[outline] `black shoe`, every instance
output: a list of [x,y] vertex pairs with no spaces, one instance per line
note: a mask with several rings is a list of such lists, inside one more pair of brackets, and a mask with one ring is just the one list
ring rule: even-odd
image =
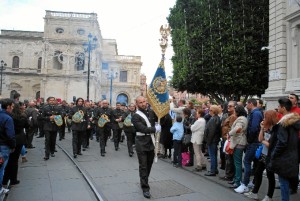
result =
[[234,185],[229,186],[229,188],[238,188],[240,186],[236,184],[232,184]]
[[118,151],[119,148],[117,147],[115,147],[115,151]]
[[42,158],[45,160],[49,160],[49,157],[44,156],[46,157]]
[[226,183],[233,185],[234,183],[234,181],[230,181]]
[[297,189],[295,190],[290,189],[290,195],[297,194]]
[[129,153],[129,156],[132,157],[134,155],[131,153]]
[[206,173],[203,175],[208,176],[216,176],[216,174],[214,173],[208,172],[210,173]]
[[54,151],[55,152],[57,152],[56,148]]
[[82,153],[80,152],[78,153],[76,154],[78,155],[82,155]]
[[87,148],[83,148],[82,151],[85,151],[86,149]]
[[225,167],[223,166],[221,166],[220,169],[225,170]]
[[61,139],[63,138],[59,138],[59,141],[63,140]]
[[280,189],[280,186],[275,186],[275,189]]
[[55,157],[55,154],[53,153],[51,153],[51,157]]
[[77,154],[74,154],[73,157],[76,158],[77,158]]
[[145,191],[144,193],[143,191],[143,196],[148,199],[150,199],[151,195],[149,191]]
[[101,153],[101,156],[104,157],[106,155],[103,153]]
[[194,165],[191,163],[189,163],[184,166],[190,167]]
[[16,185],[20,183],[20,181],[18,180],[14,180],[16,181],[12,181],[11,180],[10,185]]
[[28,146],[27,149],[32,149],[36,147],[33,146]]
[[226,176],[222,177],[220,177],[221,180],[228,181],[232,181],[232,178],[230,178]]

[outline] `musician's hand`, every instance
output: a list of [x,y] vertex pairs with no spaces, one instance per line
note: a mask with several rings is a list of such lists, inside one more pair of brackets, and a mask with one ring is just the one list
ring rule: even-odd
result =
[[94,118],[89,118],[90,121],[94,120],[92,119]]
[[51,116],[50,117],[51,122],[54,118],[54,115],[53,115]]
[[89,125],[88,124],[87,129],[90,129],[92,127]]
[[156,132],[160,132],[161,130],[161,125],[157,124],[158,125],[155,125]]

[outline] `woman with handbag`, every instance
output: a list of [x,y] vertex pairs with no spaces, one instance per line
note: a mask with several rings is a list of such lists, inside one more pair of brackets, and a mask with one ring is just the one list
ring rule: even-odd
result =
[[235,169],[235,175],[233,181],[228,183],[233,184],[230,188],[236,188],[240,186],[240,184],[242,177],[242,162],[243,152],[246,147],[247,141],[246,135],[247,131],[248,122],[247,117],[247,113],[243,106],[239,105],[238,104],[235,108],[235,114],[237,118],[234,122],[229,133],[227,137],[230,141],[230,149],[234,149],[233,154],[234,163]]
[[246,196],[253,199],[258,199],[258,195],[257,194],[261,185],[262,181],[263,171],[266,169],[266,170],[268,181],[268,192],[263,201],[269,201],[272,199],[275,187],[275,173],[267,169],[266,168],[266,163],[268,160],[268,156],[269,140],[272,135],[273,135],[274,131],[273,126],[274,126],[278,123],[277,112],[274,110],[267,110],[264,114],[264,118],[260,125],[262,127],[261,128],[258,139],[262,144],[262,150],[260,156],[259,156],[257,165],[255,173],[255,180],[254,187],[252,191],[244,194]]
[[199,109],[196,113],[196,117],[197,119],[193,125],[191,125],[192,136],[191,141],[193,143],[193,147],[196,158],[196,163],[197,165],[195,169],[194,170],[198,172],[201,171],[206,168],[206,160],[202,152],[202,148],[201,148],[203,143],[204,133],[206,122],[204,118],[203,117],[205,116],[205,112],[203,109]]

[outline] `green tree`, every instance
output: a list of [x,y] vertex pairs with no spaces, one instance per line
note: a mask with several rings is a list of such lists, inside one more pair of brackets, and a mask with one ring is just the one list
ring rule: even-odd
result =
[[172,84],[174,88],[180,91],[185,91],[207,95],[214,99],[219,103],[243,96],[259,95],[263,94],[268,85],[268,52],[261,51],[261,47],[268,44],[269,20],[269,1],[263,0],[177,0],[176,4],[170,11],[168,21],[172,29],[171,32],[173,49],[175,54],[172,58],[173,66],[173,73]]

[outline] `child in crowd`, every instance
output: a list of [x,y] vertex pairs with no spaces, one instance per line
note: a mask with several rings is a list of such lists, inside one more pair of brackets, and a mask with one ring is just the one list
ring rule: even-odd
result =
[[181,154],[182,140],[184,133],[184,129],[182,121],[182,117],[181,116],[177,116],[176,119],[176,123],[175,121],[173,125],[170,130],[170,131],[173,135],[173,145],[174,149],[173,160],[173,165],[176,167],[182,167],[182,158]]

